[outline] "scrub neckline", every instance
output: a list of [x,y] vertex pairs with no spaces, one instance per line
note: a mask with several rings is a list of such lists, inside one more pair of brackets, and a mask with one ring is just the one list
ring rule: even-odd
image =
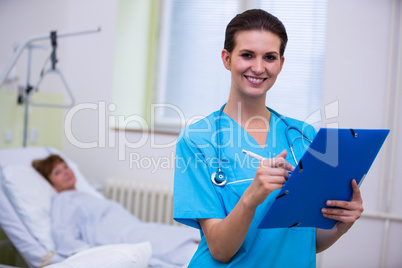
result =
[[[256,140],[255,140],[253,136],[236,121],[231,117],[229,115],[222,111],[222,115],[224,115],[227,117],[236,124],[238,128],[241,128],[243,132],[247,133],[248,137],[257,145],[259,146],[259,149],[265,152],[266,149],[269,148],[269,141],[271,141],[271,128],[273,121],[273,116],[275,116],[275,114],[270,111],[270,118],[269,127],[265,143],[263,148]],[[268,110],[269,110],[268,107],[266,107]]]

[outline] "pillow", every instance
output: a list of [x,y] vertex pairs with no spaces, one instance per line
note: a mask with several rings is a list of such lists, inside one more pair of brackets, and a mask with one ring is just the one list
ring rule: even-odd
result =
[[66,259],[64,262],[47,266],[47,268],[124,268],[133,268],[131,267],[140,268],[147,267],[152,254],[151,244],[147,241],[142,243],[132,244],[118,244],[101,246],[85,250],[74,255]]
[[30,232],[46,249],[50,251],[54,250],[55,246],[52,238],[51,229],[50,211],[52,196],[57,193],[50,184],[32,167],[20,165],[13,165],[2,168],[2,181],[7,197],[22,221],[26,227]]

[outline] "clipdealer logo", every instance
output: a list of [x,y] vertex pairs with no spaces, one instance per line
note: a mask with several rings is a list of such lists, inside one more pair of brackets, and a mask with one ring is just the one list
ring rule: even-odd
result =
[[[116,111],[117,106],[113,103],[106,105],[106,102],[100,102],[98,103],[83,103],[76,105],[67,112],[64,122],[64,131],[66,139],[73,145],[79,148],[85,149],[98,148],[118,148],[119,160],[126,161],[126,148],[136,149],[148,146],[153,149],[159,149],[174,148],[177,142],[176,139],[174,141],[158,144],[155,139],[156,136],[154,132],[156,123],[156,110],[161,107],[172,110],[178,114],[181,129],[182,128],[199,120],[204,116],[195,116],[186,120],[183,112],[176,106],[169,104],[151,104],[151,119],[149,124],[143,116],[137,114],[133,114],[128,116],[122,115],[113,115],[109,113]],[[89,141],[84,141],[73,134],[74,118],[84,112],[96,112],[98,126],[96,139]],[[126,130],[132,127],[134,125],[138,133],[140,133],[139,138],[133,141],[129,139]],[[117,126],[115,130],[110,128]]]
[[[127,149],[138,149],[144,147],[152,149],[167,149],[173,152],[177,142],[176,139],[161,144],[156,142],[155,137],[157,136],[154,131],[158,115],[156,111],[160,108],[170,109],[177,114],[181,129],[203,118],[203,116],[198,115],[186,120],[184,113],[176,106],[169,104],[151,104],[150,123],[142,116],[135,114],[126,116],[111,114],[118,108],[112,103],[100,102],[98,103],[82,103],[75,106],[67,112],[64,122],[64,130],[66,138],[71,144],[79,148],[87,149],[96,148],[118,148],[118,160],[125,161],[128,154],[130,162],[130,168],[142,168],[146,169],[165,168],[170,168],[174,167],[174,152],[164,158],[153,156],[143,156]],[[228,126],[216,131],[212,131],[214,122],[204,121],[208,123],[203,129],[193,130],[189,130],[189,132],[206,132],[211,133],[210,142],[205,144],[196,144],[195,146],[202,148],[213,145],[217,147],[216,140],[216,136],[220,133],[225,133],[229,138],[222,142],[221,148],[238,146],[242,146],[241,142],[245,142],[251,146],[256,146],[250,140],[248,136],[241,138],[240,133],[234,133],[233,122],[226,118]],[[304,120],[307,123],[329,128],[338,128],[339,108],[339,102],[335,101],[326,105],[321,109],[317,110]],[[73,132],[74,118],[81,116],[80,113],[89,113],[97,117],[97,136],[90,141],[78,138]],[[331,165],[337,165],[336,158],[326,159],[326,153],[310,150],[310,153],[321,160]],[[337,150],[337,142],[334,137],[327,137],[327,145],[330,150]],[[133,140],[132,135],[128,135],[126,130],[135,124],[138,133]],[[271,146],[277,144],[278,134],[272,136],[272,142]],[[111,126],[118,126],[118,130],[112,130]],[[273,123],[277,124],[281,120],[277,120]],[[305,144],[306,149],[309,144]]]

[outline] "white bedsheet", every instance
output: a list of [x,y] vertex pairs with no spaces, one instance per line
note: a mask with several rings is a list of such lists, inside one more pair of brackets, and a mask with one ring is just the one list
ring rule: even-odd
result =
[[151,243],[152,251],[152,258],[150,264],[156,266],[166,264],[170,266],[181,266],[187,264],[190,260],[196,248],[194,241],[200,240],[200,235],[198,230],[192,228],[152,223],[143,223],[124,209],[121,205],[113,201],[107,200],[103,200],[88,194],[76,191],[66,191],[54,196],[51,212],[52,224],[52,231],[57,253],[63,256],[69,256],[74,253],[90,247],[102,245],[122,243],[137,243],[148,241]]
[[[32,266],[37,267],[45,260],[49,253],[49,252],[28,230],[8,198],[4,186],[0,179],[0,225],[10,240],[15,246],[21,254],[24,260]],[[29,148],[6,149],[0,149],[0,176],[4,176],[2,169],[7,166],[14,165],[21,165],[30,166],[33,159],[43,158],[48,156],[51,153],[58,153],[57,149],[42,147],[27,147]],[[51,263],[56,263],[65,259],[61,256],[56,254],[51,259]]]

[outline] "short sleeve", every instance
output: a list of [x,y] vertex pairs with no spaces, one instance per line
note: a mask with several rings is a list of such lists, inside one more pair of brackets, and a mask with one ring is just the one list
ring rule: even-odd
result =
[[[213,172],[209,167],[208,162],[215,157],[215,151],[211,144],[207,146],[197,146],[197,138],[196,133],[192,133],[191,140],[185,128],[180,135],[177,143],[176,150],[174,188],[174,219],[178,222],[200,229],[200,227],[197,219],[202,218],[225,218],[226,214],[222,203],[218,193],[210,179]],[[198,144],[205,143],[198,140]]]

